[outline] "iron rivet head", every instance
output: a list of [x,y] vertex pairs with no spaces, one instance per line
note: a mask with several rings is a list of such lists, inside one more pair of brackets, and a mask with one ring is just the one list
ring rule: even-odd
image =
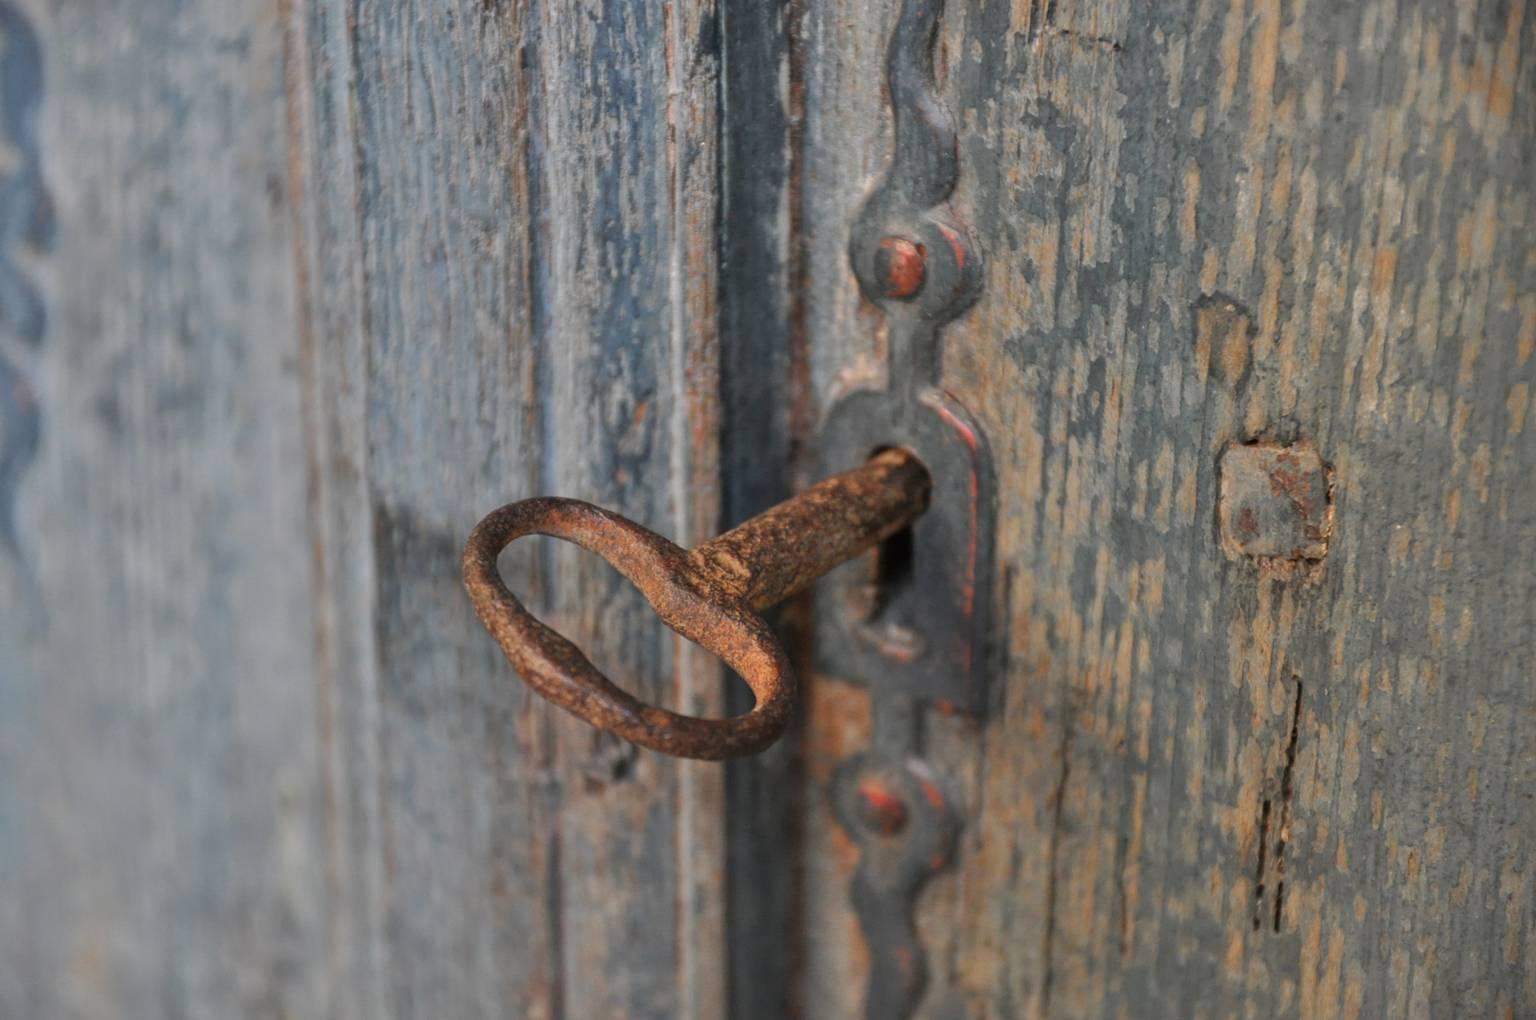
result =
[[897,237],[886,237],[881,240],[875,259],[875,268],[882,292],[888,298],[904,300],[912,298],[920,291],[925,281],[926,269],[926,252],[923,246],[905,238]]
[[884,782],[875,778],[866,778],[857,785],[857,802],[859,819],[868,830],[889,837],[900,833],[908,823],[909,811],[904,799]]
[[1318,563],[1326,557],[1333,529],[1333,503],[1330,468],[1314,447],[1304,441],[1289,445],[1266,442],[1228,445],[1220,458],[1218,506],[1221,542],[1231,558],[1244,556],[1276,566],[1291,563]]

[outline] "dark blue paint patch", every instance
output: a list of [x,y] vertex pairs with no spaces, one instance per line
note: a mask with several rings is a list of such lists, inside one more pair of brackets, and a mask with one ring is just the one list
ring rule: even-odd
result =
[[[568,86],[593,97],[602,109],[596,123],[627,126],[627,130],[600,133],[593,144],[601,153],[592,179],[581,183],[594,230],[577,255],[578,264],[599,281],[592,337],[599,366],[590,378],[594,390],[587,395],[600,424],[598,444],[587,452],[593,489],[645,521],[666,499],[649,472],[661,440],[655,404],[663,362],[662,347],[655,340],[669,329],[668,269],[660,255],[666,248],[660,212],[671,205],[662,180],[651,169],[666,163],[666,97],[657,86],[665,77],[662,55],[644,41],[663,37],[664,29],[654,9],[611,2],[594,28],[590,61],[569,68]],[[657,215],[636,217],[632,209],[655,210]]]
[[42,50],[34,30],[16,9],[0,1],[0,126],[6,145],[15,154],[15,165],[0,178],[0,321],[9,332],[34,345],[40,343],[46,328],[45,305],[38,291],[13,262],[15,251],[23,245],[42,252],[52,246],[55,226],[51,198],[42,181],[37,122],[43,89]]
[[[0,331],[21,341],[17,348],[39,347],[46,332],[46,306],[38,289],[14,261],[15,252],[24,246],[43,252],[53,245],[54,219],[51,199],[42,179],[37,123],[43,90],[42,49],[31,24],[11,5],[0,1],[0,131],[14,163],[0,178]],[[41,415],[35,392],[18,363],[0,353],[0,544],[19,560],[20,544],[16,528],[16,505],[22,479],[37,456],[41,433]]]
[[0,545],[19,558],[20,548],[15,523],[15,498],[22,478],[36,456],[41,434],[40,418],[34,393],[23,376],[4,358],[0,356]]
[[716,8],[711,8],[701,20],[694,52],[696,57],[714,60],[721,56],[720,11]]
[[[724,84],[720,98],[719,287],[720,456],[722,467],[722,526],[734,525],[788,497],[793,487],[788,467],[796,460],[791,415],[796,342],[788,246],[779,226],[780,208],[794,209],[791,118],[778,82],[793,45],[788,28],[796,14],[790,0],[762,0],[718,6],[714,22]],[[774,1020],[799,1013],[797,963],[802,818],[803,765],[791,737],[763,754],[726,762],[728,1015],[739,1020]],[[722,677],[730,714],[748,710],[754,702],[749,690]]]

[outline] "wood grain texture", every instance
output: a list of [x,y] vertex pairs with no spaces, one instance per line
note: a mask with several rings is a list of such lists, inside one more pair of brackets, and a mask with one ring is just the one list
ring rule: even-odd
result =
[[[795,113],[797,86],[790,78],[797,27],[797,8],[787,0],[721,5],[721,35],[724,82],[722,109],[720,357],[722,525],[732,526],[787,498],[794,489],[795,447],[809,432],[803,411],[804,333],[797,328],[802,287],[791,245],[798,225]],[[725,764],[727,836],[728,1016],[740,1020],[783,1018],[796,1002],[800,874],[801,724],[797,719],[783,738],[766,752]],[[774,614],[780,637],[803,650],[804,597]],[[727,704],[734,713],[750,709],[753,695],[744,685],[732,685]]]
[[[0,1016],[756,1017],[856,1015],[868,966],[845,898],[857,854],[826,809],[830,767],[868,741],[868,693],[833,677],[812,681],[803,732],[766,759],[724,770],[635,753],[530,698],[475,623],[458,584],[458,546],[480,513],[524,494],[555,493],[600,501],[688,545],[767,506],[802,480],[815,420],[846,376],[879,370],[885,342],[847,267],[847,227],[890,148],[880,77],[895,0],[717,6],[656,0],[291,0],[281,3],[0,1]],[[949,5],[938,64],[963,145],[958,211],[972,222],[990,272],[982,302],[952,328],[944,380],[987,424],[1000,471],[1001,672],[990,722],[929,718],[925,740],[971,814],[956,865],[919,903],[933,976],[924,1017],[1523,1017],[1536,999],[1536,442],[1536,265],[1530,168],[1536,161],[1536,15],[1523,0],[1225,0],[991,0]],[[504,558],[511,585],[630,690],[694,713],[723,709],[719,665],[663,631],[636,594],[592,558],[536,542]],[[1329,463],[1334,505],[1325,559],[1299,569],[1250,559],[1219,535],[1220,464],[1231,444],[1303,443]]]
[[0,350],[25,376],[41,421],[31,462],[21,473],[0,472],[0,505],[14,507],[14,528],[0,558],[0,1016],[17,1017],[321,1016],[328,993],[323,932],[320,755],[315,693],[299,357],[287,176],[280,26],[270,13],[239,2],[104,4],[24,2],[0,4],[0,105],[5,112]]
[[[1536,1000],[1536,725],[1536,481],[1528,412],[1536,369],[1536,258],[1530,166],[1536,154],[1536,15],[1522,2],[1081,2],[949,4],[938,51],[941,78],[960,127],[963,180],[955,204],[973,224],[989,270],[981,303],[950,329],[945,383],[985,420],[1000,471],[1004,678],[988,725],[930,719],[931,753],[967,792],[969,822],[956,870],[926,891],[919,913],[935,976],[922,1016],[1333,1017],[1526,1016]],[[875,68],[895,3],[811,4],[807,17],[804,221],[813,399],[825,408],[840,374],[880,360],[883,342],[846,268],[846,228],[890,141]],[[1320,572],[1285,573],[1222,551],[1217,532],[1217,461],[1227,445],[1262,439],[1313,444],[1334,470],[1334,532]],[[852,1015],[861,962],[844,951],[846,866],[806,870],[806,1015]],[[858,703],[827,696],[809,739],[808,844],[825,847],[816,754],[859,723]]]
[[[156,0],[110,12],[96,3],[0,4],[3,154],[0,175],[0,901],[0,1016],[712,1017],[724,1014],[723,774],[632,752],[529,698],[471,612],[457,573],[461,543],[478,516],[502,502],[545,491],[599,500],[688,545],[717,531],[717,262],[719,53],[713,4],[546,2],[518,5],[310,0],[260,5]],[[674,640],[634,592],[598,561],[537,542],[505,558],[510,583],[632,691],[693,713],[720,713],[719,664]]]
[[[723,993],[721,780],[718,773],[633,750],[557,712],[526,692],[468,610],[458,579],[458,548],[478,516],[505,501],[546,492],[595,500],[686,544],[713,533],[717,511],[715,306],[718,62],[711,4],[545,2],[518,5],[312,2],[292,16],[295,108],[301,139],[315,492],[320,509],[317,548],[330,615],[324,637],[337,927],[357,1017],[663,1017],[719,1015]],[[622,686],[661,703],[707,714],[720,709],[719,666],[678,643],[615,572],[572,548],[529,542],[503,558],[509,584]]]

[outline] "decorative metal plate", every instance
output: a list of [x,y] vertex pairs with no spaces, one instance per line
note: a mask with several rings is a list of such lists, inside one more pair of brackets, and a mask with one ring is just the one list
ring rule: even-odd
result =
[[826,585],[817,646],[821,671],[975,715],[987,707],[985,642],[989,639],[996,495],[992,463],[984,435],[966,408],[939,386],[942,327],[973,304],[982,284],[982,263],[947,205],[958,175],[957,138],[933,86],[932,47],[940,6],[933,0],[907,0],[891,39],[886,65],[894,120],[894,156],[884,176],[860,210],[850,240],[850,260],[865,295],[882,307],[890,326],[887,388],[852,392],[832,407],[821,432],[820,447],[825,472],[844,469],[891,445],[906,446],[924,462],[934,478],[931,506],[906,539],[886,544],[878,568],[865,561],[833,574]]

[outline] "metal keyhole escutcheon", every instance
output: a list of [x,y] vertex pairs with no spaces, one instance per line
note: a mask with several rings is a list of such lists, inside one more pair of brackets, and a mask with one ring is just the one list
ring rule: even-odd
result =
[[[523,680],[539,694],[594,725],[647,748],[682,757],[716,760],[756,753],[775,741],[787,726],[795,700],[796,683],[788,657],[759,611],[785,600],[830,570],[905,528],[927,508],[932,481],[924,465],[904,449],[880,451],[862,466],[829,478],[707,543],[688,551],[618,514],[575,499],[535,498],[507,505],[486,516],[470,535],[463,556],[464,582],[478,615]],[[717,655],[746,681],[757,697],[753,710],[736,717],[716,720],[684,715],[643,703],[608,680],[574,644],[535,618],[507,588],[496,565],[499,553],[514,540],[535,533],[570,541],[604,558],[639,589],[669,628]]]

